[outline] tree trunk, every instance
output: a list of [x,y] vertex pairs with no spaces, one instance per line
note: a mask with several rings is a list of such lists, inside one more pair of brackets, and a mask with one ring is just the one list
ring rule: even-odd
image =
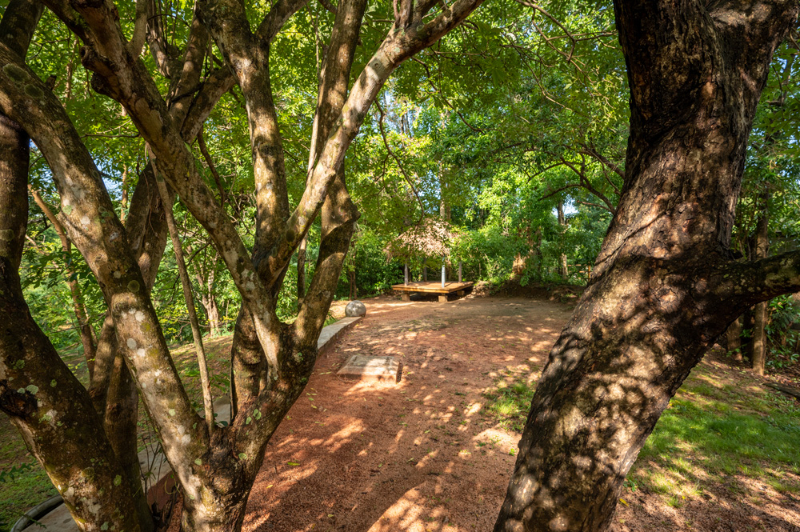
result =
[[212,294],[202,296],[201,302],[205,310],[208,322],[208,328],[210,336],[218,336],[222,334],[222,328],[221,324],[220,313],[216,299]]
[[73,310],[79,327],[81,342],[84,349],[84,357],[87,363],[90,379],[94,372],[96,349],[94,332],[88,318],[79,283],[76,276],[76,272],[72,264],[72,247],[63,226],[54,214],[52,209],[47,204],[36,189],[29,187],[30,193],[59,236],[66,264],[64,272],[70,292],[73,304]]
[[[764,375],[767,352],[767,340],[766,329],[768,317],[768,309],[769,303],[767,301],[756,304],[753,310],[754,314],[754,320],[751,347],[751,357],[752,367],[755,373],[759,375]],[[769,194],[767,191],[764,195],[765,202],[761,216],[758,221],[755,238],[755,251],[756,259],[766,258],[769,253],[769,237],[768,233],[769,213]]]
[[440,202],[439,211],[440,209],[440,216],[445,222],[450,222],[451,218],[451,209],[446,197],[447,193],[446,191],[448,187],[444,169],[442,164],[440,162],[439,166]]
[[[568,279],[569,274],[568,269],[568,262],[566,253],[561,253],[559,263],[559,274],[564,280]],[[557,208],[557,217],[559,225],[561,228],[562,236],[566,229],[567,225],[564,210],[563,202],[559,201]]]
[[[797,4],[788,0],[752,3],[675,2],[668,0],[616,0],[616,20],[629,77],[631,120],[623,195],[600,252],[590,283],[552,350],[533,399],[507,495],[494,531],[605,531],[611,522],[624,478],[670,399],[713,342],[744,309],[798,283],[797,256],[742,265],[731,261],[728,248],[749,133],[773,53],[797,15]],[[772,280],[772,270],[787,270]]]
[[742,320],[742,317],[739,317],[733,321],[728,328],[726,333],[727,339],[727,348],[728,352],[733,352],[732,356],[735,361],[739,362],[743,359],[741,351]]
[[[105,522],[117,529],[140,531],[134,504],[126,473],[120,466],[106,437],[101,423],[83,387],[63,362],[45,335],[34,321],[24,300],[18,272],[27,224],[27,186],[30,138],[18,124],[0,114],[0,307],[5,318],[0,326],[0,408],[18,429],[29,451],[41,464],[76,519]],[[36,2],[17,0],[9,5],[0,27],[0,36],[32,33],[43,8]],[[80,438],[75,438],[61,430],[61,426],[80,427]]]

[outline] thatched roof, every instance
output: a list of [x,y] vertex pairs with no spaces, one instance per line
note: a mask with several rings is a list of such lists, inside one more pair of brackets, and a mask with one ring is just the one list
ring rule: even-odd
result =
[[451,241],[455,238],[456,234],[450,224],[441,220],[429,218],[424,220],[419,224],[406,231],[391,241],[384,250],[387,254],[388,260],[393,258],[408,259],[414,257],[443,257],[449,255]]

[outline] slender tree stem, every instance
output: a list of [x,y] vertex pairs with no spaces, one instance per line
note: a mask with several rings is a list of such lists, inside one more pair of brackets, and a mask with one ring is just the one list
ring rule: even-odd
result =
[[159,177],[155,161],[151,154],[150,160],[156,180],[159,194],[163,203],[168,229],[172,242],[180,277],[194,341],[200,373],[205,414],[205,418],[210,436],[213,432],[215,427],[213,406],[206,358],[190,283],[178,231],[174,218],[166,183],[163,179]]

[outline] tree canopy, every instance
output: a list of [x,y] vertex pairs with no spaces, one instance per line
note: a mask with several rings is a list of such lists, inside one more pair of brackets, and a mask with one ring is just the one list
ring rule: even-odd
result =
[[[735,31],[720,7],[690,1],[692,17],[678,21],[677,3],[592,0],[310,1],[243,2],[235,0],[12,0],[3,6],[0,27],[0,259],[0,307],[9,318],[0,339],[0,408],[10,416],[77,520],[94,529],[154,530],[154,521],[140,488],[136,433],[140,417],[153,422],[186,499],[182,524],[186,530],[237,530],[267,443],[307,382],[315,363],[317,341],[334,299],[381,294],[401,279],[405,262],[417,278],[428,265],[463,263],[465,279],[517,286],[547,282],[588,286],[571,326],[555,346],[543,390],[537,393],[515,475],[497,530],[534,530],[529,506],[542,522],[584,519],[586,531],[604,528],[616,503],[613,495],[664,406],[693,365],[733,321],[763,304],[743,328],[776,335],[790,324],[768,327],[787,302],[771,298],[798,290],[795,252],[800,234],[796,135],[800,87],[794,1],[762,2],[769,14]],[[533,423],[556,423],[569,410],[586,426],[605,423],[588,405],[601,383],[654,371],[633,354],[670,369],[642,377],[640,402],[618,434],[599,444],[589,436],[554,428],[552,440],[535,439]],[[202,341],[205,335],[233,334],[229,374],[207,374],[200,360],[200,390],[190,390],[176,369],[169,346]],[[551,495],[514,492],[556,474],[608,493],[597,504],[551,512]],[[576,454],[590,448],[608,459],[586,476],[545,458],[570,445]],[[214,424],[212,401],[230,397],[231,425]],[[68,367],[64,355],[82,354],[81,367]],[[79,471],[106,464],[90,481]],[[622,286],[635,287],[639,300],[627,300]],[[572,370],[593,377],[563,382]],[[754,288],[727,287],[732,277]],[[623,370],[614,365],[615,358],[633,361]],[[63,426],[81,427],[78,438]],[[681,23],[678,37],[666,29]]]

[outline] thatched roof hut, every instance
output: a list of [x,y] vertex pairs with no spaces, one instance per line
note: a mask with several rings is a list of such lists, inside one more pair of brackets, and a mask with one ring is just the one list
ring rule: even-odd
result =
[[408,261],[413,258],[426,257],[444,258],[450,254],[450,245],[457,235],[450,224],[438,219],[428,218],[401,234],[390,242],[384,250],[389,261],[395,258]]

